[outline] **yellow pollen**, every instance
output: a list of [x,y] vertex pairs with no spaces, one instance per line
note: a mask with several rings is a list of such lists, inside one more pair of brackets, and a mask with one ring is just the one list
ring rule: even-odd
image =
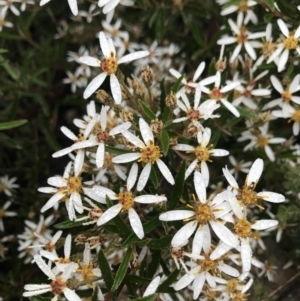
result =
[[242,12],[247,12],[248,8],[247,1],[241,1],[238,5],[238,10]]
[[194,151],[194,152],[196,156],[199,161],[212,161],[209,159],[210,157],[209,149],[213,147],[212,146],[211,144],[208,148],[204,146],[200,145],[198,145]]
[[[294,121],[296,123],[300,123],[300,109],[296,110],[295,111],[292,115],[289,121],[290,123],[290,121]],[[1,217],[1,213],[0,215]]]
[[187,118],[192,121],[198,121],[200,119],[201,115],[199,111],[194,109],[189,109],[191,110],[188,110],[187,114]]
[[5,215],[5,209],[4,211],[1,207],[0,210],[0,218],[3,218]]
[[233,99],[236,99],[242,95],[238,90],[234,90],[233,97]]
[[112,155],[108,153],[105,154],[104,163],[104,167],[108,168],[113,169],[114,165],[112,162]]
[[91,260],[89,264],[79,264],[79,266],[77,270],[81,275],[83,279],[83,280],[92,279],[94,278],[93,269],[92,261]]
[[117,196],[119,200],[119,203],[121,203],[123,207],[122,211],[126,211],[133,207],[134,201],[134,199],[131,192],[124,192],[117,195]]
[[236,38],[238,44],[244,44],[247,40],[248,36],[246,27],[242,26],[240,28],[240,33]]
[[209,221],[214,219],[213,211],[212,210],[210,206],[206,204],[198,204],[194,206],[195,213],[195,217],[196,221],[200,224],[205,224]]
[[149,163],[154,164],[162,155],[160,154],[160,150],[159,146],[154,145],[152,141],[150,141],[148,145],[140,150],[141,154],[139,161],[145,163],[151,162]]
[[276,50],[276,44],[269,42],[265,42],[263,45],[262,49],[261,51],[263,55],[265,58],[266,59],[270,57],[272,53]]
[[285,48],[288,49],[296,49],[298,45],[298,41],[294,36],[290,36],[288,37],[285,39],[284,39],[283,43]]
[[237,199],[241,202],[246,206],[255,205],[259,199],[257,196],[256,192],[250,187],[245,185],[242,189],[238,189]]
[[267,145],[268,145],[269,141],[268,138],[262,135],[259,135],[257,141],[256,145],[259,147],[263,148],[264,147]]
[[245,219],[241,219],[235,224],[234,228],[237,235],[243,238],[247,238],[247,237],[251,236],[251,231],[252,233],[251,227],[251,223]]
[[1,192],[7,189],[7,187],[4,183],[0,182],[0,192]]
[[238,281],[238,280],[233,278],[233,279],[228,280],[227,283],[227,290],[229,294],[235,293],[237,291]]
[[67,188],[64,187],[64,189],[68,189],[67,190],[68,195],[72,194],[74,192],[78,192],[78,193],[80,192],[82,187],[82,183],[79,177],[70,177],[68,180]]
[[56,295],[60,295],[67,286],[65,282],[61,279],[60,278],[56,278],[56,279],[52,281],[50,285],[53,293]]
[[56,249],[55,243],[54,245],[51,241],[49,242],[45,245],[45,249],[50,252],[51,252]]
[[283,100],[288,103],[289,102],[291,101],[292,95],[289,91],[284,91],[281,95]]
[[217,268],[219,264],[218,260],[211,260],[209,257],[210,253],[209,255],[206,254],[204,259],[198,260],[196,261],[199,266],[201,266],[201,272],[207,271],[211,271],[216,274],[220,273],[219,272]]
[[68,258],[62,257],[60,258],[56,261],[62,264],[66,264],[70,263],[70,259]]
[[116,72],[118,68],[117,60],[113,53],[112,52],[110,57],[106,57],[101,63],[101,67],[103,71],[109,73],[107,74],[111,74],[116,73]]
[[216,100],[220,100],[223,96],[223,95],[219,88],[215,87],[214,87],[211,92],[210,94],[210,98]]

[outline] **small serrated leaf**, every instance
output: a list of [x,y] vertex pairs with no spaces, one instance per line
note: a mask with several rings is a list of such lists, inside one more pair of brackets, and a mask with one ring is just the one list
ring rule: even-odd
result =
[[99,267],[101,271],[103,279],[106,285],[109,290],[112,288],[114,281],[110,266],[105,255],[102,250],[101,248],[98,253],[98,261]]
[[122,260],[115,277],[114,282],[112,286],[111,291],[114,292],[119,287],[123,280],[127,272],[128,266],[131,258],[132,250],[131,248],[128,248]]

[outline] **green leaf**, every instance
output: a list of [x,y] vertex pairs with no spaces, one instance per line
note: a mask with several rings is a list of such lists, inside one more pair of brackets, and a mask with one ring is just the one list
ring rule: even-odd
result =
[[170,285],[174,283],[177,279],[178,275],[179,275],[180,271],[181,270],[177,269],[173,271],[167,278],[158,288],[157,291],[159,292],[163,292],[167,289],[168,289]]
[[244,0],[231,0],[229,1],[225,4],[224,4],[223,8],[226,8],[230,6],[238,4],[242,1]]
[[154,293],[156,294],[152,294],[148,296],[144,297],[142,297],[134,299],[130,299],[129,301],[155,301],[158,296],[158,294]]
[[175,179],[175,184],[174,184],[172,193],[170,198],[167,202],[168,208],[170,210],[174,209],[179,201],[183,191],[185,179],[185,173],[186,165],[185,161],[182,161],[178,172]]
[[155,10],[153,14],[149,20],[148,25],[150,28],[151,28],[158,16],[159,10]]
[[156,117],[154,113],[152,111],[142,100],[138,100],[138,102],[145,115],[148,119],[150,121],[156,119]]
[[180,84],[181,84],[182,80],[183,79],[185,75],[184,74],[180,77],[179,77],[171,88],[172,92],[176,94],[178,92]]
[[274,13],[266,13],[264,16],[264,22],[266,23],[270,23],[274,16],[275,16]]
[[105,255],[102,250],[101,248],[100,251],[98,253],[98,261],[99,267],[101,271],[103,279],[108,289],[111,290],[112,286],[113,286],[114,280],[111,270],[110,266]]
[[[159,219],[160,218],[156,217],[148,221],[143,225],[145,235],[146,234],[148,233],[157,227],[160,223]],[[122,248],[126,248],[130,246],[140,240],[138,238],[133,232],[124,242],[121,247]]]
[[42,123],[40,125],[40,129],[43,133],[44,136],[52,150],[55,150],[60,149],[60,146],[56,139],[56,137],[53,131],[51,131],[50,126]]
[[169,235],[160,239],[152,240],[146,245],[151,249],[159,250],[161,249],[168,248],[170,245],[171,241],[173,237],[173,235]]
[[273,12],[275,9],[275,7],[274,0],[263,0],[260,2],[265,3]]
[[153,278],[159,266],[160,261],[161,257],[161,250],[154,250],[152,253],[152,259],[147,269],[147,277],[151,279]]
[[21,149],[22,147],[18,142],[6,135],[0,132],[0,143],[12,148]]
[[237,108],[238,112],[239,110],[240,115],[248,118],[253,120],[257,120],[258,118],[259,117],[250,111],[244,108],[238,107]]
[[118,269],[114,282],[112,286],[111,291],[114,291],[119,287],[123,280],[127,272],[128,266],[131,258],[132,250],[131,248],[128,248]]
[[169,120],[172,113],[170,109],[167,107],[165,107],[165,108],[162,115],[162,121],[164,125],[168,120]]
[[166,156],[168,152],[169,148],[169,137],[168,132],[164,129],[163,128],[160,134],[161,141],[163,153],[165,157]]
[[18,127],[28,122],[28,120],[22,119],[18,120],[17,120],[1,123],[0,124],[0,130],[5,130]]
[[49,297],[36,296],[32,296],[34,297],[30,297],[29,300],[32,301],[49,301],[53,299]]
[[82,226],[83,221],[78,221],[76,222],[68,220],[66,221],[65,221],[61,223],[54,225],[54,228],[59,229],[66,229]]
[[151,281],[151,279],[145,278],[137,275],[133,275],[129,274],[130,275],[126,275],[125,279],[129,281],[130,282],[135,283],[140,285],[144,285],[144,284],[148,285]]
[[152,166],[150,174],[150,178],[153,185],[155,189],[157,189],[159,182],[158,184],[158,180],[156,172],[154,166]]
[[124,149],[114,147],[110,146],[105,146],[105,151],[109,152],[110,153],[119,155],[122,154],[131,153],[132,151]]

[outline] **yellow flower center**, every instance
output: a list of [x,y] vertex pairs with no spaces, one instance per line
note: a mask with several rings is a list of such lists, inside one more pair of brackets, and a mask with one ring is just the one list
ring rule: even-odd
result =
[[139,160],[141,162],[146,163],[151,162],[151,164],[155,163],[162,155],[160,154],[160,150],[159,146],[154,145],[152,141],[150,141],[148,145],[140,150],[141,156]]
[[133,207],[134,201],[134,199],[131,192],[124,192],[117,195],[117,196],[119,200],[119,203],[121,203],[123,207],[122,211],[126,211]]
[[240,291],[238,291],[238,293],[237,291],[233,297],[232,296],[232,301],[247,301],[248,299],[249,294],[245,294]]
[[247,1],[241,1],[238,5],[238,10],[242,12],[247,12],[248,8]]
[[0,192],[1,192],[7,189],[7,187],[4,183],[0,182]]
[[103,71],[109,73],[107,74],[112,74],[117,72],[118,66],[116,57],[115,57],[113,52],[111,52],[111,56],[110,57],[106,57],[101,63],[101,67]]
[[288,37],[285,39],[284,39],[283,43],[285,48],[288,49],[296,49],[298,45],[298,41],[294,36],[290,36]]
[[67,188],[69,193],[70,194],[74,192],[80,192],[82,187],[82,183],[80,178],[78,177],[70,177],[68,180]]
[[233,278],[233,279],[228,280],[227,283],[227,292],[230,294],[235,293],[237,291],[237,287],[239,283],[238,284],[238,280]]
[[191,109],[187,111],[187,118],[192,121],[198,121],[200,119],[201,115],[199,111],[194,109]]
[[53,293],[56,295],[60,295],[67,286],[65,282],[60,278],[56,278],[56,279],[52,281],[50,285]]
[[268,138],[262,135],[259,135],[257,139],[257,146],[262,148],[266,146],[267,144],[268,146],[269,141],[268,143],[269,139]]
[[57,260],[57,262],[62,264],[66,264],[70,263],[70,259],[69,258],[61,257]]
[[54,245],[51,241],[49,242],[45,245],[45,249],[50,252],[51,252],[56,249],[55,243]]
[[265,58],[266,59],[270,57],[272,53],[276,50],[276,44],[269,42],[265,42],[263,45],[262,49],[261,51],[263,55]]
[[195,220],[200,224],[205,224],[209,221],[214,219],[213,211],[212,210],[210,206],[206,204],[196,204],[194,208],[195,212]]
[[4,208],[0,208],[0,219],[4,217],[5,215],[5,210],[2,209]]
[[212,146],[211,144],[208,148],[201,145],[198,145],[194,151],[194,152],[196,156],[199,161],[212,161],[208,158],[210,158],[210,154],[209,149],[213,147]]
[[242,189],[238,189],[237,199],[241,202],[246,206],[255,205],[259,199],[257,196],[256,192],[254,191],[255,185],[254,187],[250,187],[245,185]]
[[204,254],[205,258],[203,259],[195,261],[198,263],[201,268],[201,272],[208,271],[213,271],[214,274],[219,274],[219,270],[217,268],[219,264],[219,260],[212,260],[209,258],[210,254]]
[[284,91],[281,95],[283,100],[288,103],[289,102],[291,101],[292,94],[288,91]]
[[248,36],[246,27],[245,26],[241,26],[240,29],[240,33],[236,38],[238,44],[244,44],[247,40]]
[[289,121],[290,123],[290,121],[294,121],[296,123],[300,123],[300,109],[296,110],[295,111],[292,115]]
[[223,96],[223,95],[219,88],[215,87],[211,90],[210,97],[210,98],[216,100],[220,100]]
[[243,238],[246,238],[250,236],[251,234],[251,223],[245,219],[241,219],[235,224],[234,228],[237,235]]
[[94,278],[93,269],[93,265],[91,260],[89,263],[90,264],[86,264],[80,263],[78,268],[77,271],[78,272],[80,273],[83,279],[83,280],[92,279]]

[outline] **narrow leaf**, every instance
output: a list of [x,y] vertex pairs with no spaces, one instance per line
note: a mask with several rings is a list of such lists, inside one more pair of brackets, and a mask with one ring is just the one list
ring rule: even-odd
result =
[[17,120],[1,123],[0,124],[0,130],[5,130],[18,127],[28,122],[28,120],[22,119],[18,120]]
[[163,292],[167,289],[168,289],[170,285],[174,283],[177,279],[178,275],[179,275],[180,271],[181,270],[177,269],[173,271],[167,278],[158,288],[157,291],[159,292]]
[[61,223],[54,225],[54,228],[59,229],[67,229],[81,226],[83,222],[84,221],[78,221],[76,222],[68,220],[66,221],[65,221]]
[[164,129],[162,129],[160,136],[161,140],[162,148],[164,156],[166,156],[168,152],[169,148],[169,137],[168,132]]
[[152,121],[150,120],[156,119],[156,117],[154,113],[152,111],[143,101],[139,99],[138,102],[140,106],[143,111],[143,112],[149,121]]
[[112,288],[114,281],[111,270],[110,266],[105,255],[102,250],[101,248],[100,251],[98,253],[98,261],[99,267],[101,271],[103,279],[106,285],[109,290]]
[[156,299],[158,296],[158,294],[154,294],[144,297],[133,299],[128,300],[130,301],[152,301],[156,300]]

